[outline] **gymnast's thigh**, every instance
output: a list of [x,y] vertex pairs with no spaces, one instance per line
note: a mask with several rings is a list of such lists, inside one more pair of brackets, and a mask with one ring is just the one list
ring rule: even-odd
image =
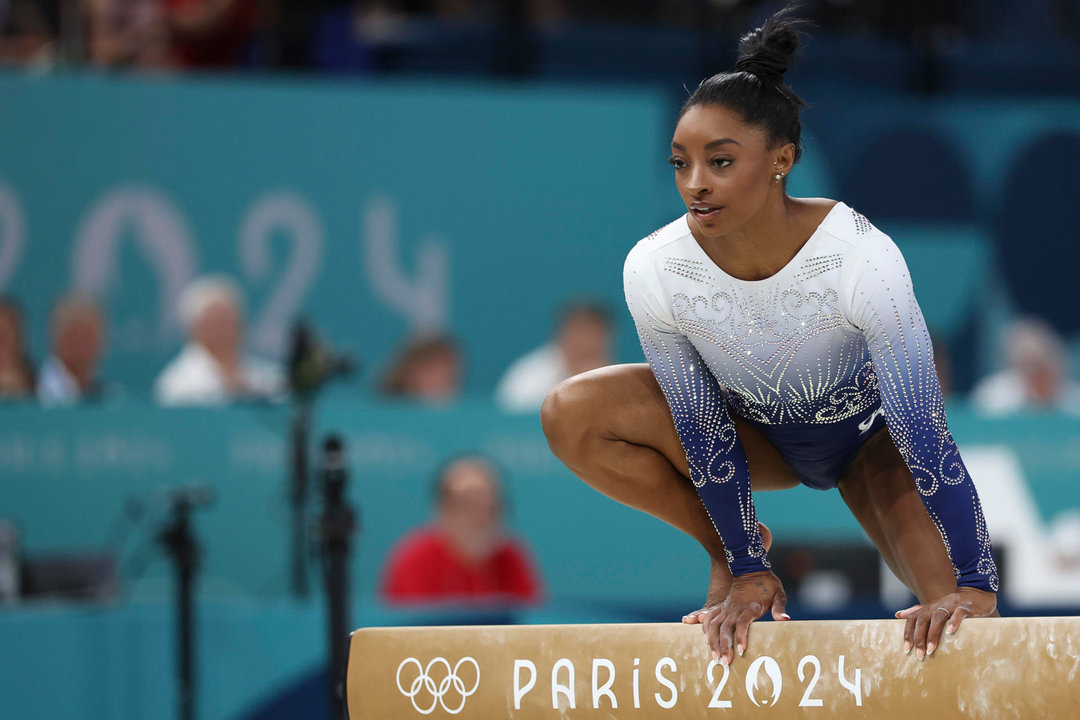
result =
[[937,537],[937,532],[925,509],[911,473],[887,429],[883,427],[865,442],[845,471],[838,485],[841,495],[853,513],[865,527],[868,521],[877,526],[887,519],[890,523],[909,526],[918,525],[929,532],[929,537]]
[[684,476],[689,476],[688,465],[665,398],[649,366],[643,363],[608,366],[577,375],[558,386],[549,397],[545,411],[550,407],[555,414],[572,415],[572,423],[606,441],[617,441],[650,448],[661,454]]
[[[689,477],[689,469],[684,450],[675,429],[669,406],[648,364],[641,363],[611,366],[577,376],[591,385],[590,397],[595,402],[607,406],[610,411],[601,413],[610,420],[608,427],[612,439],[651,447],[663,454],[682,475]],[[799,484],[797,476],[783,460],[773,445],[751,425],[736,416],[734,420],[739,437],[747,456],[753,491],[788,489]]]
[[907,489],[914,489],[914,483],[910,471],[896,447],[886,427],[882,427],[867,439],[844,471],[839,483],[842,489],[861,484],[866,485],[868,489],[879,490],[882,485],[898,486]]

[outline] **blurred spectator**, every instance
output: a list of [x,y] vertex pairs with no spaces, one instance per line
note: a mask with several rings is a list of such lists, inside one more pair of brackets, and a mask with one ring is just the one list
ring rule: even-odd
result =
[[1005,353],[1008,365],[1006,369],[979,382],[973,390],[971,400],[976,410],[987,415],[1001,415],[1023,411],[1056,411],[1080,415],[1080,385],[1067,377],[1067,355],[1064,343],[1051,327],[1043,321],[1035,318],[1025,318],[1016,321],[1005,334]]
[[60,3],[56,0],[12,0],[2,3],[2,34],[0,38],[0,60],[25,66],[48,68],[53,65],[57,54]]
[[525,547],[505,534],[503,523],[504,505],[498,472],[490,461],[479,455],[464,455],[452,459],[441,468],[436,477],[436,516],[433,523],[408,534],[391,550],[383,575],[381,593],[384,599],[393,603],[424,602],[536,602],[540,596],[540,583]]
[[0,298],[0,401],[31,397],[34,392],[34,374],[33,367],[27,356],[23,328],[22,310],[12,298]]
[[1058,513],[1051,522],[1049,536],[1051,552],[1057,566],[1062,571],[1075,573],[1080,572],[1080,509],[1070,508]]
[[154,393],[158,403],[167,406],[195,405],[204,406],[225,404],[235,400],[273,397],[284,392],[284,377],[280,368],[268,361],[244,355],[244,320],[241,292],[231,278],[224,276],[206,276],[195,281],[182,293],[179,304],[179,314],[189,338],[181,352],[162,372],[155,383]]
[[117,67],[147,69],[163,68],[171,65],[168,29],[162,5],[158,0],[82,0],[86,31],[87,53],[90,63],[100,67]]
[[105,337],[105,320],[97,303],[85,295],[72,295],[63,299],[56,305],[51,318],[51,332],[52,352],[41,367],[37,387],[38,398],[45,406],[71,406],[87,400],[99,400],[103,388],[97,376],[99,363],[104,351]]
[[398,354],[383,377],[380,387],[381,394],[387,398],[414,400],[430,404],[438,404],[453,401],[460,393],[463,361],[458,345],[451,337],[440,335],[421,335],[410,340]]
[[563,380],[586,371],[612,364],[611,346],[612,338],[611,316],[606,307],[598,303],[577,302],[569,305],[563,310],[558,328],[552,341],[536,349],[515,361],[505,372],[496,389],[496,402],[505,409],[514,412],[539,411],[546,393]]
[[249,44],[257,24],[259,6],[255,0],[160,0],[164,6],[166,20],[172,40],[172,53],[176,62],[182,67],[195,68],[224,68],[236,66],[246,59]]
[[370,72],[380,68],[380,57],[393,58],[393,49],[406,42],[410,35],[407,17],[397,4],[383,0],[359,0],[348,5],[341,5],[328,9],[318,21],[312,58],[317,67],[328,72]]

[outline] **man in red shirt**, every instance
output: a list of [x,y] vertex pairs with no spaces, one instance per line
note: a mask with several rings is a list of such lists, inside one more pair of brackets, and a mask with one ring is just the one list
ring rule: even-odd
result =
[[505,534],[503,524],[503,506],[498,475],[492,463],[478,455],[465,455],[448,462],[438,475],[436,517],[431,525],[413,531],[400,540],[391,551],[385,568],[381,592],[384,599],[393,604],[416,603],[532,603],[540,599],[540,583],[524,545]]

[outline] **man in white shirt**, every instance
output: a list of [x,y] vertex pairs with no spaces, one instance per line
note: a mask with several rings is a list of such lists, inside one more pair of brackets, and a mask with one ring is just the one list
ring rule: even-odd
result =
[[578,302],[568,305],[563,311],[555,339],[516,360],[505,372],[496,389],[496,401],[503,409],[513,412],[538,412],[548,391],[569,377],[614,363],[611,352],[612,332],[611,316],[607,308],[597,303]]
[[97,374],[105,340],[105,320],[96,302],[87,296],[73,295],[64,298],[56,305],[51,317],[52,352],[43,364],[38,377],[37,392],[39,401],[45,406],[72,406],[97,397],[101,388]]
[[1061,412],[1072,415],[1080,415],[1080,384],[1070,379],[1067,373],[1068,359],[1064,342],[1046,322],[1036,318],[1022,318],[1014,323],[1006,333],[1004,345],[1008,364],[1007,368],[980,381],[972,391],[971,401],[974,408],[982,414],[996,416],[1028,411],[1042,411]]
[[206,276],[193,282],[181,295],[179,306],[180,318],[190,338],[181,352],[162,372],[155,383],[154,394],[158,403],[165,406],[202,406],[223,405],[236,400],[273,397],[285,391],[284,377],[279,367],[267,361],[245,355],[243,349],[244,323],[241,294],[235,283],[227,276]]

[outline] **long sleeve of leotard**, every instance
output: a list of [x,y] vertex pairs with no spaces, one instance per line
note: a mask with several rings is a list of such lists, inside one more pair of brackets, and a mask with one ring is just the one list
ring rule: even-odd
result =
[[666,398],[689,465],[691,480],[725,546],[727,561],[733,577],[770,568],[756,517],[746,456],[725,403],[722,389],[689,339],[678,331],[669,302],[664,302],[655,270],[639,247],[630,253],[624,269],[624,285],[628,306],[633,317],[644,354]]
[[933,359],[931,342],[920,307],[915,298],[907,266],[899,250],[889,238],[877,232],[864,240],[845,269],[850,275],[849,319],[864,335],[878,383],[886,423],[892,439],[912,473],[922,501],[940,533],[953,565],[958,585],[998,591],[997,569],[991,551],[990,539],[976,489],[961,458],[946,421],[942,394]]

